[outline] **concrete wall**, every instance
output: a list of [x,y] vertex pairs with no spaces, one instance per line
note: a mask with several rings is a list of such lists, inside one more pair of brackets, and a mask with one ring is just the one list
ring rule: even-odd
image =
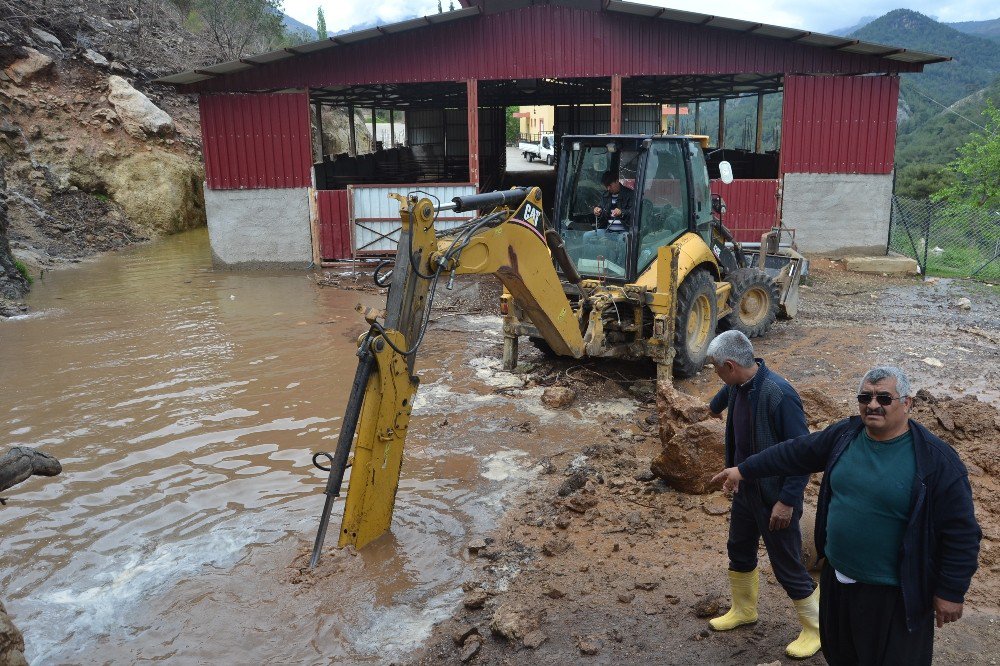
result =
[[792,173],[784,175],[782,213],[783,225],[796,229],[796,239],[800,252],[822,253],[835,258],[860,254],[885,255],[888,242],[893,175],[889,174],[837,174]]
[[306,268],[312,264],[312,248],[308,188],[225,190],[213,190],[205,187],[205,198],[207,219],[214,264],[221,266],[240,268]]

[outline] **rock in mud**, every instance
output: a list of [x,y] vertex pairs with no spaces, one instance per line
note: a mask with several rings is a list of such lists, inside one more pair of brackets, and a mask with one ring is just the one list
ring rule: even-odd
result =
[[852,415],[856,410],[852,411],[852,407],[841,401],[834,400],[824,391],[815,387],[806,387],[798,390],[806,417],[808,426],[813,430],[825,428],[835,422]]
[[533,622],[524,609],[516,608],[506,605],[501,605],[494,613],[490,623],[490,631],[497,636],[509,640],[521,639],[537,629],[537,623]]
[[486,548],[489,544],[487,540],[483,539],[476,539],[467,544],[467,549],[469,553],[475,555]]
[[544,595],[549,598],[554,599],[560,599],[566,596],[566,592],[558,584],[550,583],[545,586]]
[[464,603],[465,608],[472,610],[482,609],[488,599],[487,591],[480,589],[473,591],[466,596]]
[[721,596],[712,594],[704,597],[695,603],[692,607],[696,616],[702,618],[713,617],[719,615],[721,611],[722,601]]
[[578,647],[581,654],[586,655],[597,655],[603,646],[603,642],[600,638],[592,636],[582,636],[578,638]]
[[585,486],[588,478],[586,473],[582,470],[578,470],[573,472],[570,476],[565,479],[558,489],[557,494],[562,497],[568,496]]
[[546,634],[539,630],[535,630],[530,632],[524,636],[522,643],[526,648],[534,650],[541,646],[548,638]]
[[660,382],[657,387],[657,410],[661,441],[665,442],[672,438],[676,430],[687,424],[698,423],[710,417],[710,412],[707,405],[703,401],[688,394],[676,390],[670,383]]
[[546,542],[542,547],[542,553],[551,557],[559,555],[566,552],[570,547],[569,541],[561,537],[556,537]]
[[619,602],[627,604],[631,603],[635,598],[635,594],[631,592],[620,592],[617,597]]
[[456,645],[464,645],[471,636],[479,636],[480,634],[478,629],[475,625],[469,624],[465,624],[458,627],[452,636],[453,640]]
[[712,476],[724,467],[724,455],[723,446],[725,427],[722,421],[715,419],[687,425],[676,431],[670,439],[663,442],[663,449],[660,455],[652,461],[650,469],[654,474],[663,479],[672,487],[683,492],[694,494],[705,494],[714,489],[710,484]]
[[462,647],[460,658],[463,663],[467,662],[473,658],[477,654],[481,647],[481,641],[477,640],[470,640]]
[[572,521],[571,517],[565,514],[561,514],[556,518],[555,523],[556,527],[560,529],[567,529]]
[[591,496],[575,495],[566,502],[566,507],[575,512],[581,514],[586,513],[587,510],[595,506],[598,502],[597,498]]
[[174,123],[170,116],[156,105],[145,95],[133,87],[122,77],[112,74],[108,79],[108,100],[114,107],[127,133],[136,138],[143,139],[153,136],[171,136],[174,132]]
[[547,387],[543,392],[541,399],[542,403],[546,406],[555,409],[560,409],[568,407],[573,404],[576,398],[576,391],[567,387]]

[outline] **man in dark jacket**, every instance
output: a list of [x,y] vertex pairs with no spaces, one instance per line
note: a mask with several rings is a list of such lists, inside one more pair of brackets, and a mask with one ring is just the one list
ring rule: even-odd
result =
[[827,562],[821,578],[822,594],[820,620],[823,653],[829,663],[836,666],[852,664],[932,664],[934,620],[938,627],[961,618],[965,594],[977,566],[981,532],[976,520],[967,472],[955,450],[907,416],[912,404],[908,379],[897,367],[878,367],[869,371],[861,382],[858,397],[860,415],[836,423],[825,430],[779,444],[719,473],[713,480],[729,486],[747,479],[825,471],[817,507],[816,546]]
[[[800,475],[749,482],[734,489],[728,540],[729,574],[733,605],[725,615],[709,621],[713,630],[724,631],[758,621],[757,606],[759,577],[757,565],[759,542],[763,538],[775,576],[795,605],[802,628],[797,638],[786,647],[786,654],[798,658],[810,657],[820,649],[819,624],[819,593],[801,560],[801,534],[799,523],[802,514],[803,492],[809,475]],[[785,440],[809,434],[799,395],[787,381],[767,368],[763,360],[754,358],[752,343],[743,333],[734,330],[722,333],[711,342],[707,354],[725,385],[711,401],[710,408],[715,416],[727,409],[725,452],[727,465],[739,464],[753,453],[765,450]]]
[[602,184],[606,189],[601,195],[599,205],[594,208],[594,213],[598,218],[597,228],[606,228],[611,221],[620,221],[626,228],[631,225],[634,200],[634,192],[630,189],[623,186],[617,177],[610,171],[602,174]]

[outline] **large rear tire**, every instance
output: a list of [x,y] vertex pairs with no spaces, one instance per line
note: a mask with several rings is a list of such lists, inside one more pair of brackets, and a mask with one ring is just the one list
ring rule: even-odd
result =
[[674,375],[683,378],[692,376],[701,370],[704,365],[708,347],[714,336],[718,321],[718,313],[715,295],[715,284],[709,272],[704,269],[696,269],[690,273],[677,290],[677,316],[675,334]]
[[772,327],[777,316],[780,294],[778,284],[762,270],[755,268],[741,268],[730,273],[727,279],[732,285],[729,301],[732,312],[723,319],[723,328],[738,330],[751,338],[763,335]]

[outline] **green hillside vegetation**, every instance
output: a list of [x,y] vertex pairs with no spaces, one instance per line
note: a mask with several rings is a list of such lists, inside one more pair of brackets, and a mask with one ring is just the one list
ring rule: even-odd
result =
[[[854,32],[851,36],[866,41],[898,46],[953,57],[950,62],[927,65],[922,73],[901,75],[899,124],[897,130],[896,193],[906,197],[925,198],[953,182],[946,166],[956,158],[958,149],[983,122],[982,114],[987,99],[1000,100],[1000,42],[968,34],[909,10],[895,10]],[[1000,25],[999,20],[964,23],[963,28],[987,31]]]
[[964,33],[976,35],[986,38],[1000,41],[1000,18],[990,20],[961,22],[946,24]]

